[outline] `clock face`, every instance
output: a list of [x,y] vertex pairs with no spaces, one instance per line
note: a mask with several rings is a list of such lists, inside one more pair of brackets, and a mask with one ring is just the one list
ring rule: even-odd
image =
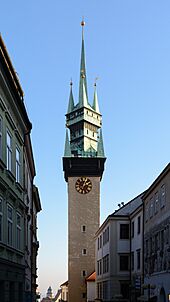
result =
[[78,192],[82,194],[85,194],[90,192],[92,188],[92,184],[90,180],[91,179],[89,179],[85,177],[83,177],[79,178],[76,182],[75,187],[77,191]]

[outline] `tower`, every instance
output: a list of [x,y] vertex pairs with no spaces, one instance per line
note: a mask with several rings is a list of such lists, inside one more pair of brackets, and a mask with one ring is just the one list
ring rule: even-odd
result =
[[106,159],[104,153],[102,134],[101,130],[102,118],[99,108],[97,94],[96,83],[94,89],[94,95],[93,104],[91,105],[88,100],[85,59],[84,40],[84,21],[82,21],[82,41],[80,71],[79,94],[78,104],[74,103],[72,87],[72,81],[70,84],[70,94],[68,108],[66,116],[66,134],[65,147],[63,161],[63,167],[65,179],[68,184],[68,298],[69,302],[75,302],[86,301],[86,292],[85,277],[93,272],[95,268],[95,253],[94,236],[99,227],[100,219],[100,183],[104,169],[104,163]]

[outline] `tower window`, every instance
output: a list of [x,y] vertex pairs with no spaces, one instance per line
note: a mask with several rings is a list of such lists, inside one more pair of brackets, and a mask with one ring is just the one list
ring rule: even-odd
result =
[[85,277],[86,277],[87,273],[87,271],[85,270],[82,271],[82,276]]
[[82,255],[87,255],[87,250],[85,249],[82,250]]
[[94,133],[93,131],[93,138],[95,134]]
[[87,129],[87,133],[88,135],[88,131]]
[[81,230],[84,234],[86,231],[86,226],[84,225],[81,226]]

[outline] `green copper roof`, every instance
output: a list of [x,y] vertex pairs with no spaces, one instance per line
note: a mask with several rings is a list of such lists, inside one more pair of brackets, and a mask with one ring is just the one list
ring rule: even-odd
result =
[[85,86],[85,82],[84,80],[86,79],[82,78],[82,84],[80,88],[79,101],[79,107],[88,107],[88,103],[86,91]]
[[94,87],[95,87],[94,93],[93,106],[92,106],[94,110],[98,113],[100,113],[98,102],[97,92],[96,85],[95,83]]
[[73,111],[74,107],[74,102],[72,90],[72,81],[70,84],[70,94],[68,108],[67,113],[69,113]]
[[102,131],[100,128],[100,133],[97,149],[97,157],[103,157],[104,159],[105,155],[104,152],[104,148],[102,135]]
[[[85,89],[87,98],[88,101],[87,86],[86,71],[85,60],[85,56],[84,39],[84,28],[83,30],[84,25],[82,25],[82,41],[81,56],[80,71],[80,75],[79,92],[79,104],[81,100],[81,94],[83,83],[84,82]],[[84,24],[83,22],[82,24]]]
[[66,135],[65,144],[64,157],[71,157],[71,151],[69,139],[68,132],[67,128],[66,131]]

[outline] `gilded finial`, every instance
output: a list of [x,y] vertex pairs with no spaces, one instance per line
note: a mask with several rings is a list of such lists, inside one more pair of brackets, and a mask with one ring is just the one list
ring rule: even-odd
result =
[[72,78],[71,78],[70,82],[70,86],[72,86],[73,85]]
[[85,25],[84,17],[83,17],[81,22],[81,26],[84,27]]
[[96,88],[97,84],[97,80],[100,78],[96,77],[95,80],[94,85]]

